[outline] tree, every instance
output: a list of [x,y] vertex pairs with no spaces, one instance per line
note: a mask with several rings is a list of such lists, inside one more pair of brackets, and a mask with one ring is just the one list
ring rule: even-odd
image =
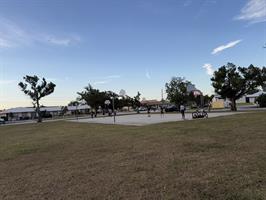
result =
[[136,96],[133,97],[133,107],[136,108],[140,107],[141,106],[140,99],[141,93],[138,91]]
[[187,101],[190,106],[193,107],[196,105],[198,107],[202,106],[201,105],[201,95],[195,95],[193,91],[189,92],[189,93],[187,97]]
[[187,88],[192,83],[188,81],[183,78],[177,77],[173,77],[170,83],[166,83],[165,87],[166,87],[167,98],[170,102],[176,104],[178,107],[182,102],[185,103],[186,103],[188,99],[189,94]]
[[34,107],[36,107],[36,113],[38,118],[38,122],[42,122],[42,117],[40,109],[40,100],[44,97],[49,95],[54,92],[54,90],[56,86],[55,84],[51,82],[47,83],[46,79],[44,78],[43,77],[41,82],[38,81],[40,80],[38,76],[34,75],[34,76],[25,75],[27,76],[23,77],[23,78],[25,82],[21,82],[18,84],[22,91],[32,99]]
[[77,100],[75,100],[70,102],[69,101],[68,106],[77,106],[81,103]]
[[262,75],[261,73],[261,83],[263,91],[265,91],[266,93],[266,67],[263,67],[261,71]]
[[68,107],[66,106],[62,106],[61,109],[61,115],[64,116],[65,116],[65,115],[68,111]]
[[80,92],[78,92],[79,98],[79,100],[83,100],[86,101],[87,105],[89,105],[94,109],[97,111],[99,107],[103,107],[102,108],[106,105],[104,105],[105,100],[111,100],[110,97],[111,93],[110,95],[109,92],[101,92],[100,90],[96,89],[95,89],[89,84],[88,86],[84,88],[84,91]]
[[258,101],[259,106],[262,107],[266,107],[266,94],[261,94],[256,100],[257,103]]
[[248,93],[258,88],[256,87],[262,86],[265,81],[265,78],[263,74],[263,70],[265,70],[265,68],[261,69],[252,65],[251,64],[248,68],[242,67],[238,67],[232,63],[228,63],[227,65],[221,67],[216,71],[214,72],[214,76],[211,78],[212,84],[217,94],[221,95],[222,98],[228,98],[231,102],[231,108],[232,112],[237,110],[236,105],[236,100],[240,98],[244,95]]
[[204,104],[207,105],[208,104],[209,106],[209,104],[212,100],[214,96],[215,95],[209,95],[211,96],[207,95],[206,95],[202,98],[204,98]]

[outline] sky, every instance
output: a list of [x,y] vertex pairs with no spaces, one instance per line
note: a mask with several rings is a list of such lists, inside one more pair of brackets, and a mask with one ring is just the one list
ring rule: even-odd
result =
[[65,105],[72,100],[76,100],[77,93],[90,83],[93,87],[103,90],[110,90],[118,93],[123,88],[129,96],[135,96],[138,91],[147,99],[161,99],[161,90],[165,88],[165,83],[170,81],[173,76],[184,77],[206,94],[212,94],[213,90],[210,79],[214,71],[228,62],[232,62],[236,65],[246,67],[252,64],[259,67],[266,66],[266,48],[262,48],[266,43],[266,0],[105,0],[0,0],[0,110],[12,107],[32,106],[30,99],[21,92],[18,85],[25,75],[37,75],[55,83],[56,87],[54,93],[42,99],[41,103],[46,106],[57,105]]

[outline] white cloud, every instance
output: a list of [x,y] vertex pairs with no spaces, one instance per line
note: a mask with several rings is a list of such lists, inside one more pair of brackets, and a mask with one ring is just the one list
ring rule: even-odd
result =
[[110,82],[111,81],[105,80],[103,81],[97,81],[92,84],[97,85],[106,84]]
[[104,78],[110,79],[114,79],[121,78],[121,76],[119,75],[110,75]]
[[70,37],[60,37],[56,36],[58,37],[51,35],[46,35],[48,36],[44,36],[40,38],[40,42],[48,42],[49,44],[61,46],[69,46],[73,44],[75,44],[79,42],[80,42],[80,38],[78,37],[68,36]]
[[53,78],[47,78],[46,81],[56,81],[61,79]]
[[7,48],[12,47],[12,43],[11,45],[10,41],[6,40],[7,39],[0,38],[0,48]]
[[229,48],[232,48],[233,47],[242,41],[243,40],[237,40],[235,41],[229,42],[228,44],[219,46],[217,48],[213,49],[212,54],[215,54]]
[[69,46],[80,42],[80,38],[77,36],[75,36],[67,34],[60,35],[48,33],[43,33],[31,31],[31,30],[24,27],[19,26],[15,23],[14,22],[7,19],[3,18],[0,17],[0,48],[8,48],[33,44],[37,43],[54,45],[59,46]]
[[148,70],[147,69],[145,75],[147,79],[151,79],[151,76]]
[[212,76],[215,70],[214,70],[212,65],[208,63],[207,63],[203,65],[203,67],[206,71],[207,74],[211,76]]
[[121,78],[121,75],[108,75],[110,76],[98,77],[93,77],[93,79],[97,80],[92,84],[97,85],[106,84],[111,82],[115,79],[117,79]]
[[52,44],[56,45],[69,46],[71,42],[71,40],[66,38],[56,38],[52,37],[48,39],[48,43],[49,42]]
[[108,80],[117,79],[121,78],[121,75],[110,75],[106,76],[102,76],[96,77],[91,77],[91,79],[100,80]]
[[266,20],[266,0],[248,0],[248,1],[245,6],[241,9],[241,14],[240,14],[233,19],[239,20],[243,20],[248,21],[251,23],[265,22]]
[[13,84],[14,83],[18,81],[15,80],[0,80],[0,84],[3,85]]

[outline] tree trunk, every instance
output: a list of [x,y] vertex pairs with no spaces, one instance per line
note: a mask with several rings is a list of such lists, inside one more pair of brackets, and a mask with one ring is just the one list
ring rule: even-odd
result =
[[231,99],[231,111],[237,111],[236,102],[236,100],[235,99]]
[[39,104],[39,102],[37,99],[36,106],[37,104],[36,111],[36,112],[38,116],[37,115],[38,119],[37,121],[38,123],[42,122],[42,118]]

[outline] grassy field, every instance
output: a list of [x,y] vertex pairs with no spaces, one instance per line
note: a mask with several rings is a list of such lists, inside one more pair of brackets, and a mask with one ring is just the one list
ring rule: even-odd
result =
[[244,200],[253,200],[266,199],[266,112],[259,112],[202,120],[167,123],[141,127],[119,126],[64,122],[50,122],[39,124],[32,124],[0,127],[0,199],[95,199],[174,199],[195,200],[199,199]]

